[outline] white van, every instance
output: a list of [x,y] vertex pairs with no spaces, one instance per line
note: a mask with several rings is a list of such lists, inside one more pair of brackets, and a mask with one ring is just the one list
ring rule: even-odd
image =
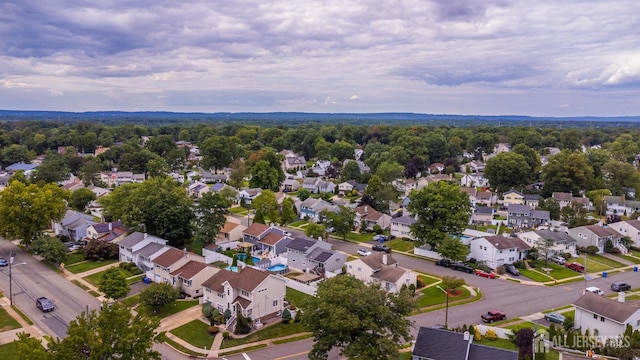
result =
[[597,287],[588,287],[584,290],[587,292],[590,292],[598,295],[603,296],[605,295],[603,291]]

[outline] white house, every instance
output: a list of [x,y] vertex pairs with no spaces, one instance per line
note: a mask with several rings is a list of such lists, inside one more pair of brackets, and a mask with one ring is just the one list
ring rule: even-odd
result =
[[513,237],[507,237],[500,235],[495,235],[470,240],[470,249],[469,258],[474,258],[478,261],[483,261],[491,268],[496,269],[499,265],[510,264],[516,261],[524,259],[530,246],[521,239]]
[[227,327],[231,332],[235,327],[235,319],[238,311],[244,316],[263,321],[280,316],[283,309],[286,290],[285,280],[281,277],[257,270],[251,267],[244,267],[237,272],[221,270],[203,283],[203,302],[208,302],[222,314],[229,308],[232,317],[227,323]]
[[147,276],[151,277],[153,265],[150,260],[171,248],[167,244],[167,240],[145,233],[135,232],[122,239],[118,244],[119,248],[119,258],[120,262],[131,262],[135,263],[137,267],[143,271],[148,272]]
[[254,199],[262,193],[262,189],[258,188],[246,188],[239,191],[237,196],[238,198],[238,203],[240,203],[241,205],[243,198],[246,205],[251,204],[253,200]]
[[[571,237],[567,233],[555,231],[547,229],[533,231],[523,232],[518,234],[518,237],[523,240],[532,247],[536,247],[540,250],[540,254],[544,253],[543,248],[547,246],[548,256],[557,255],[561,255],[565,253],[576,254],[576,240]],[[545,240],[549,240],[549,244],[545,244]]]
[[94,220],[93,216],[78,212],[77,211],[67,210],[64,217],[58,222],[52,222],[52,227],[56,236],[68,236],[71,240],[76,241],[81,240],[87,237],[87,227],[100,223]]
[[346,256],[344,253],[332,250],[332,245],[328,242],[302,237],[298,237],[285,244],[287,261],[288,266],[294,268],[308,272],[314,272],[321,275],[325,270],[334,272],[342,268],[346,261]]
[[382,252],[378,252],[367,256],[358,258],[348,262],[345,264],[347,273],[366,283],[375,283],[380,285],[384,289],[389,292],[396,293],[400,291],[403,285],[408,287],[412,284],[416,284],[418,274],[413,271],[399,267],[397,261],[389,254]]
[[597,329],[600,337],[616,337],[624,333],[628,324],[635,330],[640,329],[640,309],[625,302],[625,292],[618,292],[618,299],[612,299],[589,292],[584,292],[586,293],[574,302],[575,312],[574,320],[575,326],[581,328],[584,333],[588,328],[591,334]]
[[623,253],[627,253],[628,251],[621,242],[623,236],[617,231],[610,227],[595,225],[591,225],[587,226],[581,226],[569,229],[569,235],[577,241],[577,245],[582,247],[595,246],[599,248],[599,253],[604,252],[604,247],[607,241],[611,240],[614,247],[618,247]]
[[412,240],[416,240],[411,233],[410,226],[416,222],[415,218],[408,216],[403,216],[391,219],[390,235],[399,238],[404,238]]
[[622,235],[628,237],[632,241],[634,246],[640,247],[640,220],[636,219],[631,219],[633,220],[622,221],[614,223],[610,223],[608,226],[616,231]]

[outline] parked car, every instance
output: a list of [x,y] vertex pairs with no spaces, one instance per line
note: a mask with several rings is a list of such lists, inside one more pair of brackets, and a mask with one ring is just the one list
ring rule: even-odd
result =
[[43,312],[50,312],[54,310],[55,308],[54,304],[47,298],[45,297],[40,297],[36,299],[36,304],[37,308],[41,310]]
[[498,321],[503,320],[506,318],[506,314],[504,312],[497,310],[490,310],[486,313],[481,315],[481,318],[483,322],[487,323],[491,323],[495,321]]
[[4,267],[9,265],[8,264],[8,263],[6,259],[2,257],[0,257],[0,266]]
[[475,272],[476,275],[482,277],[494,279],[496,278],[496,274],[492,272],[488,272],[480,269],[476,269]]
[[367,256],[372,254],[372,252],[368,250],[360,248],[360,249],[357,250],[357,254],[361,256]]
[[462,262],[456,262],[452,264],[451,263],[451,268],[455,270],[462,271],[469,273],[473,273],[474,272],[474,268],[467,264]]
[[389,240],[387,236],[383,235],[375,235],[372,239],[372,240],[380,242],[383,242]]
[[383,251],[387,253],[390,253],[392,249],[384,245],[374,245],[372,248],[372,250],[377,251]]
[[590,292],[598,295],[603,296],[605,295],[603,291],[597,287],[587,287],[585,290],[585,292]]
[[560,256],[554,256],[548,259],[551,260],[551,261],[561,265],[565,265],[566,263],[566,259],[564,257]]
[[611,290],[618,292],[623,291],[627,291],[631,289],[631,286],[627,283],[620,281],[616,281],[611,284]]
[[506,264],[504,265],[505,271],[514,276],[520,276],[520,273],[518,269],[512,264]]
[[570,269],[581,273],[584,272],[585,269],[583,264],[575,262],[573,262],[565,266]]
[[439,266],[450,267],[452,262],[451,261],[451,260],[443,258],[444,259],[438,259],[435,263],[435,265]]
[[561,324],[565,321],[565,316],[562,315],[558,313],[548,313],[544,315],[545,320],[549,321],[550,322]]

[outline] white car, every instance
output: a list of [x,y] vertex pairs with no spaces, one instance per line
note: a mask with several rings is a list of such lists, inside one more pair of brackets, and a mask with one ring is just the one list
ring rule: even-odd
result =
[[372,252],[368,250],[360,248],[360,249],[357,250],[357,254],[361,256],[367,256],[372,254]]

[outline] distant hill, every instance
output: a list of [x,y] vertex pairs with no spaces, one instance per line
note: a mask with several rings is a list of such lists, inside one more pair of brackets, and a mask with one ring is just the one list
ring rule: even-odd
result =
[[10,110],[0,110],[0,121],[49,121],[67,123],[75,123],[85,121],[98,122],[111,125],[130,123],[150,126],[177,123],[182,124],[207,122],[223,124],[228,123],[253,123],[265,126],[282,125],[298,125],[312,123],[318,124],[383,125],[432,125],[471,126],[486,125],[490,126],[583,127],[640,127],[640,116],[616,117],[537,117],[510,115],[498,115],[494,116],[400,113],[315,113],[291,112],[253,113],[249,112],[231,113],[226,112],[206,113],[164,112],[159,111],[139,112],[106,111],[86,112],[28,111]]

